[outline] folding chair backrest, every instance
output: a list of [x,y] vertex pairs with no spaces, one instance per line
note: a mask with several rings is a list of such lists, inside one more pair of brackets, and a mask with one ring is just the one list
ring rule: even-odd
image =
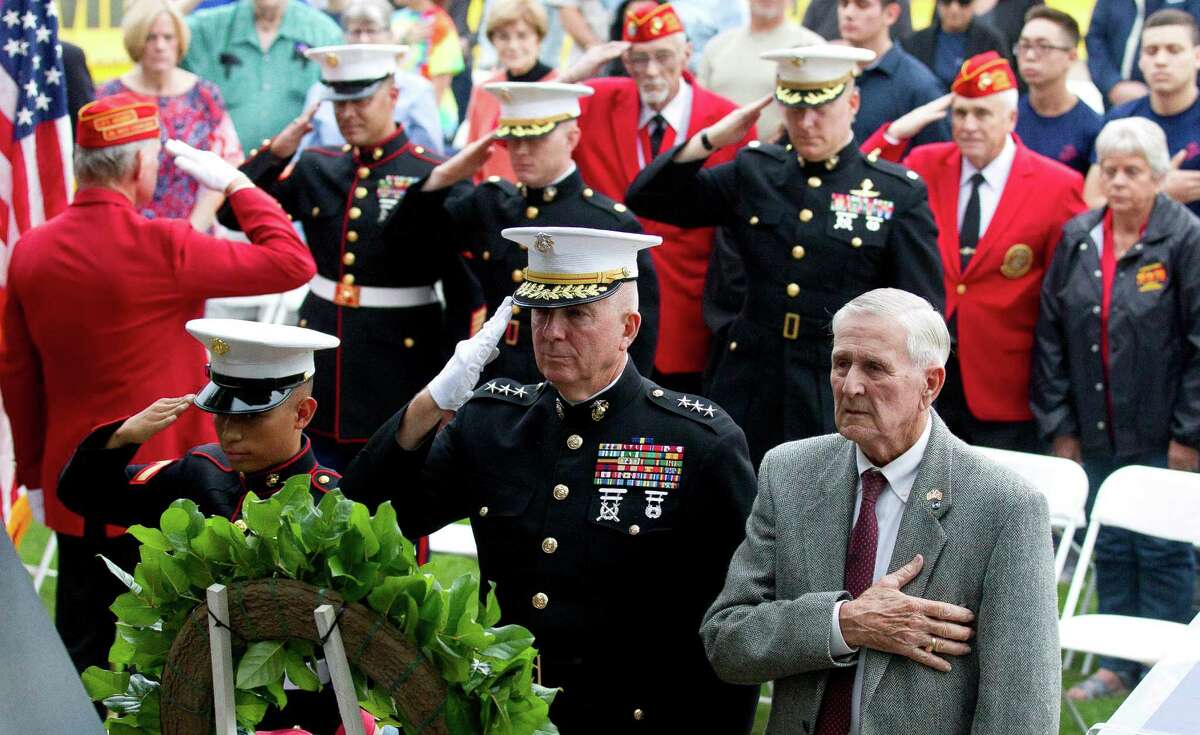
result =
[[1102,525],[1122,528],[1144,534],[1195,545],[1200,544],[1200,474],[1134,465],[1121,468],[1111,474],[1101,486],[1092,513],[1093,519],[1098,519]]
[[1046,497],[1052,525],[1059,528],[1068,526],[1081,527],[1086,523],[1085,512],[1088,484],[1086,475],[1079,463],[1058,457],[977,446],[973,447],[989,459],[1019,474]]
[[1117,527],[1152,536],[1200,545],[1200,474],[1132,465],[1114,471],[1102,484],[1093,507],[1088,529],[1070,586],[1062,615],[1063,619],[1073,616],[1079,601],[1099,530],[1103,526]]

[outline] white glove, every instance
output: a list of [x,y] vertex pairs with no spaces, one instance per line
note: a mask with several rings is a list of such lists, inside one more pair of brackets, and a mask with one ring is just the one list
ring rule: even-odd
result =
[[205,187],[223,193],[242,172],[214,153],[196,149],[182,141],[173,139],[166,142],[166,150],[173,156],[176,166]]
[[504,332],[511,317],[511,297],[507,297],[481,329],[473,336],[458,343],[451,358],[441,371],[428,385],[429,393],[438,407],[447,411],[455,411],[468,401],[484,367],[499,355],[499,350],[496,346]]
[[33,517],[41,524],[45,525],[44,494],[42,488],[28,489],[26,491],[27,500]]

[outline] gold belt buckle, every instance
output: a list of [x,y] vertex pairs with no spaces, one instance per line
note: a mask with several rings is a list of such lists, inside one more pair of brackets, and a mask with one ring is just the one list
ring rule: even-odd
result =
[[334,298],[333,301],[336,305],[353,308],[358,308],[360,305],[361,287],[356,285],[342,283],[338,283],[335,288]]
[[517,346],[519,339],[519,332],[520,324],[517,319],[510,320],[506,329],[504,339],[506,345],[513,346]]
[[800,323],[800,315],[797,313],[785,313],[784,325],[782,331],[782,335],[785,339],[794,340],[798,338]]

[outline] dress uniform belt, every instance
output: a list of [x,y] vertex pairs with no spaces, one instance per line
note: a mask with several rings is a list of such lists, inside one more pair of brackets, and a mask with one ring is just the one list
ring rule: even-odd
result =
[[[423,306],[439,302],[436,291],[432,286],[407,287],[380,287],[362,286],[357,288],[358,300],[357,305],[361,307],[388,308],[399,308]],[[316,274],[309,284],[310,290],[315,296],[334,303],[338,285],[335,281]]]
[[776,314],[755,313],[753,309],[747,308],[739,316],[729,334],[734,340],[745,339],[736,335],[753,335],[753,342],[782,342],[788,345],[787,353],[790,361],[819,369],[830,369],[831,340],[828,333],[814,333],[811,326],[804,324],[800,315],[795,312]]

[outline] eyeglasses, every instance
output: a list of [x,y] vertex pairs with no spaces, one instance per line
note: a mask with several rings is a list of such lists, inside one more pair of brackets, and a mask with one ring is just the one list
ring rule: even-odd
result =
[[1013,46],[1012,51],[1015,57],[1019,57],[1031,52],[1034,58],[1040,58],[1051,50],[1066,52],[1072,51],[1072,47],[1064,46],[1058,46],[1042,42],[1036,42],[1032,43],[1024,41],[1020,41]]
[[658,51],[651,55],[639,53],[630,53],[626,55],[626,62],[631,68],[639,71],[646,69],[652,59],[659,67],[666,68],[671,68],[677,63],[680,57],[677,53],[670,51]]
[[938,4],[944,5],[948,5],[952,3],[955,3],[962,7],[970,6],[973,2],[973,0],[937,0]]

